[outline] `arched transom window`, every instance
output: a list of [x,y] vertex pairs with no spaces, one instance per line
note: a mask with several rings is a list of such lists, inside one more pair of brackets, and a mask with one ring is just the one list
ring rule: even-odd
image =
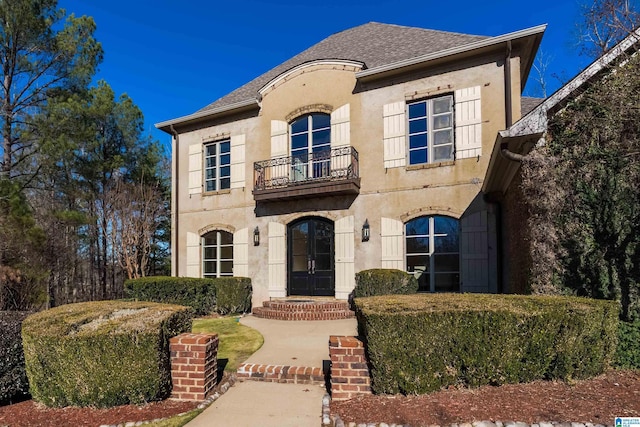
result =
[[203,276],[207,278],[215,278],[233,275],[233,234],[225,231],[214,230],[202,236],[202,248]]
[[459,223],[456,219],[444,216],[424,216],[413,219],[405,224],[406,248],[406,263],[407,271],[419,275],[420,290],[434,292],[459,292]]

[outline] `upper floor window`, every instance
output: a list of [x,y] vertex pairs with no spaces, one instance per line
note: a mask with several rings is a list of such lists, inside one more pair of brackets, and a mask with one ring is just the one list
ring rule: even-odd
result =
[[216,191],[230,188],[230,172],[231,168],[230,149],[230,140],[226,139],[205,145],[205,183],[204,187],[205,191]]
[[203,276],[206,278],[214,278],[226,276],[233,276],[233,234],[225,231],[216,230],[206,233],[202,238],[202,248]]
[[295,181],[303,180],[309,178],[316,178],[329,175],[330,171],[331,127],[331,120],[330,115],[322,113],[313,113],[298,118],[290,124],[292,174],[291,179]]
[[453,160],[454,150],[453,125],[453,95],[448,95],[419,101],[408,104],[409,136],[409,165],[428,163],[434,163]]
[[434,292],[457,292],[459,288],[459,221],[453,218],[442,216],[425,216],[413,219],[405,224],[406,248],[406,261],[407,271],[411,273],[420,272],[419,280],[420,290]]

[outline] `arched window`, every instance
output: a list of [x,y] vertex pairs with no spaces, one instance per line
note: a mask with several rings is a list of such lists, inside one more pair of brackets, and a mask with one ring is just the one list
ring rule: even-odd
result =
[[291,146],[291,154],[292,174],[291,179],[294,181],[302,181],[311,178],[318,178],[330,175],[330,162],[331,136],[330,115],[322,113],[312,113],[298,118],[290,124]]
[[209,232],[202,236],[203,277],[208,278],[215,278],[233,275],[233,234],[225,231],[216,231]]
[[413,219],[405,224],[406,248],[406,263],[407,271],[411,273],[421,273],[419,277],[420,290],[434,292],[459,292],[459,221],[453,218],[442,216],[425,216]]

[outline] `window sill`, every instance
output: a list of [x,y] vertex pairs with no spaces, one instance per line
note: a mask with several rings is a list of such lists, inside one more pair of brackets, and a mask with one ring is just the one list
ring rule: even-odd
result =
[[203,196],[212,196],[225,194],[229,194],[231,193],[231,189],[221,189],[223,190],[203,192]]
[[419,170],[435,168],[440,167],[450,166],[454,166],[455,164],[455,160],[449,160],[451,161],[446,161],[435,163],[429,163],[421,164],[406,166],[406,170],[408,171]]

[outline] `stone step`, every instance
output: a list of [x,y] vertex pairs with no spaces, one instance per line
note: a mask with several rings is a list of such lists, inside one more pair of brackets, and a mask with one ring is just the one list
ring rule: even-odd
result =
[[255,307],[252,312],[256,317],[280,320],[335,320],[353,318],[355,313],[350,310],[348,302],[333,300],[325,301],[321,300],[317,301],[303,300],[274,300],[263,302],[263,307]]

